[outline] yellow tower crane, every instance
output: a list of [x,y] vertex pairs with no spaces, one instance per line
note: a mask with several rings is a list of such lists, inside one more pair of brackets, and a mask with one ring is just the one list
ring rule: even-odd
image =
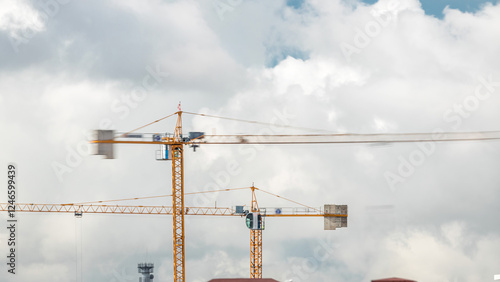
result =
[[263,244],[262,233],[265,227],[264,219],[267,217],[276,217],[287,216],[291,217],[304,216],[324,216],[324,230],[334,230],[337,228],[347,227],[347,215],[348,217],[347,205],[325,205],[323,212],[319,209],[306,206],[308,211],[287,211],[281,208],[274,208],[274,213],[267,214],[269,208],[259,208],[255,192],[256,189],[261,191],[297,204],[299,203],[268,192],[264,191],[252,186],[252,199],[250,212],[246,214],[246,222],[247,226],[250,230],[250,278],[262,278],[263,262]]
[[264,228],[263,224],[258,224],[259,220],[262,220],[258,217],[261,216],[258,211],[260,211],[255,194],[255,187],[252,186],[252,192],[251,213],[246,217],[251,216],[255,213],[257,214],[257,228],[254,228],[253,229],[248,219],[247,222],[247,226],[250,230],[250,278],[262,278],[262,246],[263,248],[262,239],[262,231]]
[[[253,186],[252,187],[231,189],[218,190],[209,192],[227,191],[245,189],[251,189],[252,194],[250,211],[244,210],[244,206],[228,207],[186,207],[183,214],[188,215],[221,216],[234,216],[245,217],[246,225],[250,230],[250,278],[262,278],[262,270],[263,266],[262,261],[262,232],[264,229],[264,217],[324,217],[325,225],[325,230],[335,230],[336,228],[347,227],[347,206],[325,205],[324,209],[310,207],[280,196],[260,189]],[[17,212],[28,212],[69,213],[73,213],[77,216],[81,216],[85,213],[92,214],[119,214],[130,215],[134,214],[147,215],[173,215],[175,210],[172,206],[163,206],[125,205],[112,205],[94,204],[97,203],[133,200],[138,200],[151,197],[136,197],[134,198],[80,203],[56,204],[15,203],[14,206],[9,203],[0,203],[0,211],[9,212],[13,210]],[[267,208],[259,208],[255,191],[258,190],[305,207],[305,209]],[[173,195],[152,196],[157,197],[173,196]],[[272,210],[275,212],[269,214],[266,212]],[[198,194],[196,192],[187,194]]]
[[[384,143],[407,142],[433,142],[456,141],[487,140],[500,140],[500,131],[474,132],[450,132],[383,134],[320,134],[298,135],[206,135],[200,132],[190,132],[189,137],[183,136],[182,125],[182,113],[205,116],[209,115],[186,112],[179,111],[129,132],[116,136],[113,130],[97,130],[97,140],[92,141],[98,145],[97,155],[104,155],[108,158],[114,158],[113,144],[159,144],[165,146],[160,159],[170,159],[172,163],[172,187],[173,243],[174,267],[174,282],[185,282],[185,248],[184,217],[185,213],[184,204],[184,190],[183,149],[184,145],[189,145],[195,149],[201,145],[210,144],[314,144],[337,143]],[[177,121],[173,135],[153,135],[152,139],[144,140],[145,135],[130,135],[135,131],[177,114]],[[258,265],[262,259],[258,248],[262,235],[255,231],[252,236],[255,247],[253,263]],[[257,270],[252,274],[254,278],[259,278],[262,273]],[[140,136],[142,140],[129,140],[133,137]]]

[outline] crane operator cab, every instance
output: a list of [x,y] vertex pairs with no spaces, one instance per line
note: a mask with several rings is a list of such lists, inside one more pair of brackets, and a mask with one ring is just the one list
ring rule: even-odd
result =
[[246,216],[246,224],[249,229],[254,230],[264,230],[265,225],[264,222],[263,216],[259,213],[248,213]]

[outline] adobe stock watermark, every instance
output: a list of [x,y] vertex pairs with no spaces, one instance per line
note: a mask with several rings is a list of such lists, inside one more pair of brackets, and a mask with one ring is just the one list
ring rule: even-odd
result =
[[224,21],[225,17],[225,16],[228,12],[232,12],[239,6],[243,3],[243,0],[212,0],[212,4],[218,16],[221,21]]
[[[398,156],[399,164],[395,172],[387,170],[384,174],[385,179],[391,191],[395,191],[397,185],[403,183],[415,173],[417,168],[423,165],[427,160],[431,156],[435,153],[436,142],[442,139],[444,130],[440,127],[433,130],[432,142],[417,143],[416,148],[405,157],[401,155]],[[488,78],[478,77],[478,83],[474,89],[474,93],[464,98],[461,103],[455,104],[449,109],[444,112],[443,119],[454,130],[459,129],[463,123],[463,120],[469,118],[473,112],[477,111],[482,103],[489,99],[496,90],[500,86],[500,82],[494,81],[492,75],[489,75]]]
[[293,259],[293,266],[283,273],[282,281],[291,281],[296,282],[305,281],[311,281],[311,276],[320,270],[322,265],[329,260],[333,258],[335,254],[338,249],[338,244],[334,243],[333,236],[329,235],[326,239],[318,239],[318,244],[313,250],[313,255],[304,259]]
[[355,34],[353,38],[352,43],[342,42],[339,46],[347,62],[351,62],[351,57],[355,54],[360,54],[362,50],[369,46],[373,39],[379,36],[385,28],[397,22],[397,8],[400,4],[400,0],[393,0],[388,3],[387,10],[380,10],[374,9],[370,11],[373,19],[367,22],[366,23],[363,28],[355,28]]
[[[242,156],[244,161],[251,162],[257,158],[258,152],[264,150],[264,147],[255,144],[249,145],[238,145],[238,154],[227,161],[227,162],[224,168],[216,172],[209,172],[212,181],[206,184],[200,192],[205,191],[211,191],[226,187],[231,183],[231,179],[242,173],[242,165],[239,160]],[[282,133],[285,127],[291,124],[291,122],[296,116],[296,115],[289,113],[285,107],[280,111],[275,109],[273,117],[269,121],[269,126],[258,131],[257,135],[270,135]],[[204,193],[202,194],[196,194],[193,200],[193,206],[198,207],[205,206],[213,202],[219,193],[214,193],[208,194]]]
[[[62,7],[68,4],[74,0],[46,0],[42,1],[35,1],[39,9],[38,13],[39,19],[38,19],[45,27],[49,21],[55,17],[60,13]],[[9,35],[9,39],[11,46],[15,53],[19,53],[21,44],[28,44],[33,37],[40,31],[33,26],[28,26],[23,29],[19,34],[19,32],[10,36]],[[26,20],[31,20],[30,18]]]
[[[116,115],[118,115],[118,119],[123,120],[128,117],[133,109],[135,109],[148,98],[149,92],[159,86],[169,75],[169,73],[161,71],[159,64],[154,68],[150,66],[145,67],[146,74],[143,77],[140,84],[133,87],[129,93],[122,94],[119,98],[114,99],[111,103],[110,107],[112,112]],[[64,161],[53,161],[51,165],[54,172],[60,183],[62,183],[65,175],[72,172],[83,163],[83,158],[91,154],[92,153],[90,141],[94,139],[93,133],[89,131],[81,133],[86,137],[75,145],[71,146],[66,144],[66,156]],[[99,125],[99,129],[114,129],[113,118],[109,117],[100,120]]]

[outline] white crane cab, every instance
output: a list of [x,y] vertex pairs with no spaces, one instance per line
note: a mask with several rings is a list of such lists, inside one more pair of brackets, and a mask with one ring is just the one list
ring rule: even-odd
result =
[[246,224],[249,229],[254,230],[264,230],[265,225],[264,222],[263,217],[260,213],[256,212],[252,213],[248,213],[246,216]]

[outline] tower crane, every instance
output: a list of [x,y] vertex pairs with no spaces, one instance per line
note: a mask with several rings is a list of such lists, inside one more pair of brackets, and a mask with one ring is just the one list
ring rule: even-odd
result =
[[[391,134],[320,134],[298,135],[207,135],[202,132],[190,132],[188,136],[183,136],[182,123],[182,113],[205,116],[207,115],[180,111],[180,107],[179,111],[126,133],[115,136],[115,132],[111,130],[97,130],[97,138],[93,142],[97,144],[97,155],[103,155],[107,158],[114,158],[113,144],[158,144],[164,146],[157,159],[167,159],[172,161],[172,194],[173,238],[174,278],[174,282],[185,282],[185,245],[184,222],[185,209],[184,204],[184,146],[187,145],[195,149],[201,145],[216,144],[307,144],[342,143],[384,143],[407,142],[434,142],[457,141],[486,140],[495,140],[500,139],[500,131],[474,132],[454,132]],[[131,133],[177,114],[177,120],[173,134],[160,135],[156,134],[149,136],[141,134],[132,135]],[[254,234],[254,238],[257,243],[259,234]],[[133,140],[127,137],[140,137]]]
[[[267,217],[324,217],[324,226],[325,230],[334,230],[337,228],[347,227],[347,205],[325,205],[323,209],[310,207],[252,186],[248,187],[252,192],[250,210],[244,210],[244,206],[236,206],[235,208],[225,207],[186,207],[184,211],[184,215],[225,216],[234,216],[245,217],[246,225],[250,231],[250,278],[262,278],[262,232],[265,226],[264,219]],[[53,204],[15,203],[14,206],[9,203],[0,203],[0,211],[33,212],[73,213],[80,218],[84,213],[93,214],[123,214],[130,215],[135,214],[146,215],[173,215],[175,208],[168,206],[121,205],[112,205],[94,204],[105,202],[114,201],[137,200],[142,198],[100,201],[81,203],[59,204]],[[306,207],[308,209],[264,208],[259,208],[255,191],[257,190],[264,192],[280,198]],[[246,188],[238,188],[236,189],[226,189],[221,191],[245,189]],[[274,211],[274,213],[268,213],[268,211]]]
[[283,209],[279,208],[275,208],[275,214],[267,214],[268,208],[259,208],[255,192],[258,188],[252,186],[252,199],[250,212],[246,214],[246,224],[250,231],[250,278],[262,278],[263,255],[262,246],[262,231],[264,230],[265,226],[264,220],[266,216],[319,216],[324,216],[324,230],[334,230],[337,228],[347,227],[347,218],[348,214],[347,205],[325,205],[323,213],[318,209],[312,208],[313,212],[312,214],[309,210],[307,213],[283,213]]

